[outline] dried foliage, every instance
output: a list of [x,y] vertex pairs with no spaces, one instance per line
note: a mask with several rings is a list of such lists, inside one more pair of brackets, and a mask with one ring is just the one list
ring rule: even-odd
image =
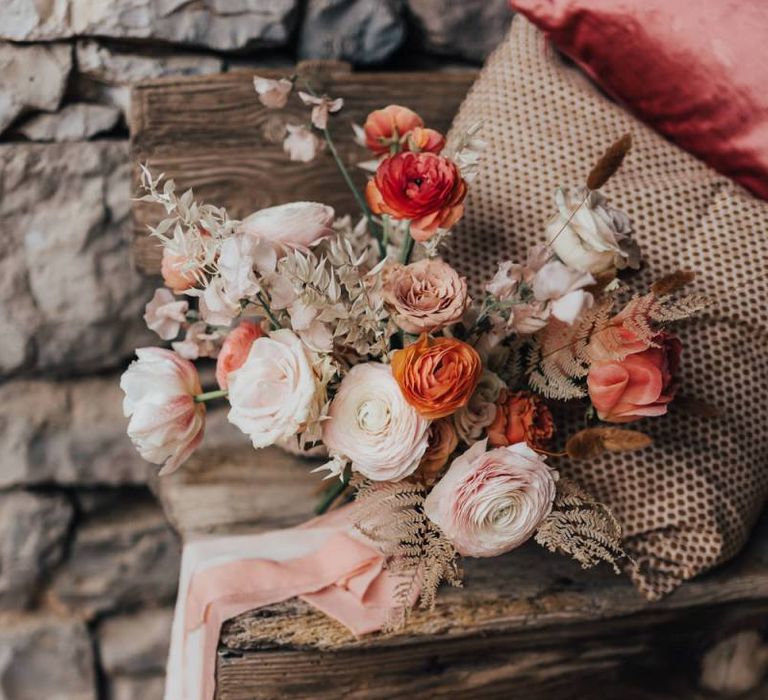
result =
[[620,573],[619,562],[627,557],[621,545],[622,537],[621,526],[608,507],[597,501],[574,482],[566,479],[561,479],[558,483],[558,489],[552,512],[544,519],[535,536],[536,542],[552,552],[560,552],[570,556],[580,563],[583,568],[590,568],[601,562],[608,562],[617,574]]
[[626,133],[618,140],[612,144],[609,148],[601,157],[591,171],[587,180],[587,187],[591,190],[598,190],[615,174],[622,164],[624,159],[631,149],[632,143],[632,137],[630,133]]
[[645,448],[652,444],[652,439],[647,435],[639,431],[607,427],[595,427],[580,431],[569,438],[566,444],[566,453],[571,459],[584,460],[594,459],[607,451],[614,452],[634,451]]
[[690,270],[679,270],[661,278],[652,284],[651,291],[658,297],[667,296],[679,291],[692,282],[695,278],[695,272]]
[[457,562],[458,554],[451,543],[426,515],[423,508],[426,491],[424,485],[406,480],[397,482],[376,482],[364,480],[357,485],[356,501],[358,508],[356,515],[356,528],[374,542],[388,559],[390,571],[403,575],[397,586],[393,613],[386,629],[390,631],[401,630],[405,625],[417,592],[420,607],[430,610],[434,607],[438,588],[443,581],[455,586],[461,586],[461,574]]

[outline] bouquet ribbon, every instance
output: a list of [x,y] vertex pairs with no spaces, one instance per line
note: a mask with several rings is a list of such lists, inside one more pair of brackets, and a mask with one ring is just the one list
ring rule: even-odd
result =
[[341,623],[357,636],[378,630],[384,626],[393,607],[398,576],[385,570],[386,559],[382,553],[354,532],[348,506],[294,528],[254,535],[204,536],[191,540],[184,545],[177,602],[174,614],[164,700],[213,700],[215,689],[216,656],[221,627],[224,622],[244,612],[299,597]]

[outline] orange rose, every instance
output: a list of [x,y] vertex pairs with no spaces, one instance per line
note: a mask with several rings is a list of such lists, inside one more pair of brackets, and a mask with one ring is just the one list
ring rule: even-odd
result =
[[534,449],[544,449],[554,433],[554,424],[552,416],[548,408],[540,398],[528,392],[520,392],[509,394],[503,391],[496,408],[496,417],[488,429],[488,439],[490,444],[495,447],[500,447],[524,442]]
[[399,144],[402,138],[418,127],[423,127],[424,123],[420,116],[408,108],[397,105],[390,105],[385,108],[371,112],[368,116],[363,128],[365,133],[367,147],[376,154],[388,153],[392,145]]
[[407,150],[417,152],[423,152],[440,153],[445,146],[446,140],[444,136],[439,132],[433,129],[417,127],[408,134],[405,143]]
[[392,359],[392,372],[407,402],[423,416],[433,420],[447,416],[466,404],[474,391],[482,371],[482,362],[476,350],[464,342],[451,338],[430,339],[425,333],[420,339],[407,347],[394,353]]
[[458,437],[452,423],[448,420],[439,420],[431,423],[429,428],[427,449],[421,461],[418,471],[425,485],[432,485],[458,444]]
[[247,358],[254,341],[264,335],[260,326],[248,320],[244,320],[233,330],[227,336],[218,355],[216,366],[216,380],[221,389],[228,390],[228,375],[241,367]]
[[449,229],[463,216],[463,201],[468,189],[455,163],[447,158],[428,152],[415,153],[406,151],[385,159],[379,165],[374,178],[369,181],[366,190],[366,198],[373,212],[387,214],[396,219],[411,219],[411,234],[415,240],[422,242],[430,238],[440,228]]

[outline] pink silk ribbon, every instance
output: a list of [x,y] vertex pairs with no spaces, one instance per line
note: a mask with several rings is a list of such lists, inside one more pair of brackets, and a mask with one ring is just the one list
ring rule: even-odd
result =
[[212,700],[215,692],[216,655],[221,628],[224,622],[244,612],[299,597],[341,623],[357,636],[381,629],[391,612],[398,578],[384,569],[385,558],[379,551],[355,534],[350,522],[349,509],[344,508],[295,528],[256,535],[199,538],[185,544],[167,671],[165,700]]

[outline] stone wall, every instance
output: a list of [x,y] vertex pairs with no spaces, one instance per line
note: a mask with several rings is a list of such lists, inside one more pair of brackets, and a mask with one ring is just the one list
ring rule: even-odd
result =
[[[360,66],[387,66],[400,70],[479,62],[502,37],[511,15],[502,0],[200,0],[1,0],[0,5],[0,529],[0,697],[10,700],[159,699],[181,547],[146,485],[153,468],[139,458],[125,437],[118,378],[136,346],[156,341],[143,326],[140,314],[155,285],[132,270],[129,254],[130,207],[127,114],[131,83],[151,77],[210,73],[255,66],[288,66],[300,58],[341,58]],[[218,415],[212,421],[218,442],[243,441]]]

